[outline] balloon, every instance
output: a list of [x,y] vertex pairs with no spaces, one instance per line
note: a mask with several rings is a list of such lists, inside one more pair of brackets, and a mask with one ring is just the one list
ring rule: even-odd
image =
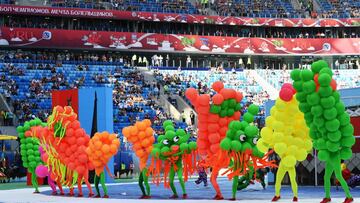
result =
[[282,159],[282,163],[287,167],[291,167],[295,166],[296,162],[296,158],[293,156],[286,156],[286,157]]
[[209,135],[209,139],[210,143],[215,144],[220,142],[220,135],[217,133],[213,133]]
[[330,156],[329,152],[326,150],[319,150],[318,155],[319,160],[321,161],[325,161],[329,160]]
[[309,70],[305,70],[301,71],[301,72],[300,76],[303,81],[309,81],[313,79],[313,73]]
[[230,150],[231,146],[231,139],[227,138],[226,138],[222,140],[220,144],[221,149],[229,151],[227,150]]
[[36,173],[37,177],[42,178],[44,178],[48,176],[49,174],[48,168],[47,167],[43,165],[38,165],[40,166],[37,166],[35,170],[35,175]]
[[243,94],[240,92],[236,92],[236,102],[240,102],[243,98]]
[[322,60],[319,60],[317,61],[313,63],[312,62],[311,69],[312,71],[316,73],[318,73],[322,70],[321,69],[328,67],[328,65],[326,61]]
[[185,92],[185,94],[186,98],[187,98],[191,101],[196,101],[197,97],[198,97],[198,93],[196,89],[192,88],[188,88]]
[[276,143],[274,146],[274,148],[275,152],[281,156],[282,155],[286,152],[287,148],[286,144],[281,142],[280,143]]
[[331,81],[332,80],[330,75],[326,74],[321,74],[318,79],[320,86],[325,87],[330,85]]
[[220,104],[224,101],[224,97],[220,94],[215,94],[212,98],[213,103],[216,105],[222,105]]
[[205,106],[209,105],[210,97],[209,95],[203,94],[204,95],[200,95],[198,98],[199,104],[203,106]]
[[335,91],[337,90],[337,84],[335,80],[333,79],[332,79],[330,84],[331,88]]
[[301,80],[301,71],[298,69],[294,69],[296,70],[291,71],[290,75],[291,79],[295,80],[293,81],[297,81]]
[[291,100],[293,96],[293,92],[292,89],[288,88],[282,88],[280,91],[279,96],[282,100],[287,101],[287,102]]
[[212,89],[213,89],[217,92],[219,93],[224,87],[224,85],[221,81],[217,81],[212,84]]

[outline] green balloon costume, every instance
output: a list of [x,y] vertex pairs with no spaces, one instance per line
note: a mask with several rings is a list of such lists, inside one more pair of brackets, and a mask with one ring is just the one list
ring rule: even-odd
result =
[[310,129],[310,135],[313,141],[313,146],[318,152],[318,159],[326,163],[324,179],[325,197],[320,203],[326,203],[331,201],[330,194],[330,190],[331,184],[330,180],[333,172],[339,181],[346,195],[345,203],[349,203],[353,201],[349,188],[341,173],[341,160],[351,159],[352,153],[351,147],[355,144],[354,129],[350,121],[350,117],[345,111],[345,105],[340,99],[340,95],[336,88],[336,81],[332,79],[333,72],[329,67],[326,61],[320,60],[313,63],[310,70],[292,70],[291,77],[293,81],[293,87],[297,90],[296,98],[299,102],[299,109],[304,113],[304,117],[307,125]]
[[35,193],[39,193],[37,177],[35,173],[35,171],[36,167],[43,164],[41,159],[41,155],[39,151],[39,140],[30,133],[32,133],[30,129],[33,127],[41,125],[45,127],[47,123],[43,124],[40,119],[37,118],[29,121],[26,121],[23,126],[18,126],[17,129],[18,135],[20,139],[20,151],[23,164],[24,167],[28,169],[28,170],[31,174],[31,182],[33,186],[35,189]]
[[[157,143],[153,145],[153,149],[151,153],[153,157],[153,161],[148,171],[153,175],[153,180],[156,184],[160,184],[160,177],[161,169],[163,169],[164,183],[165,187],[170,187],[174,195],[170,198],[178,198],[178,194],[175,187],[174,182],[175,175],[177,174],[181,187],[183,194],[183,198],[187,198],[187,195],[185,187],[185,181],[187,181],[188,175],[192,174],[195,170],[196,164],[196,156],[195,151],[197,147],[196,142],[189,142],[190,135],[186,133],[183,129],[179,129],[175,130],[173,123],[169,119],[163,123],[163,127],[165,130],[165,135],[159,135],[157,139]],[[169,177],[169,181],[167,180],[167,176]]]
[[246,188],[250,185],[252,181],[256,179],[258,181],[259,181],[263,188],[264,190],[266,185],[265,180],[265,172],[261,170],[263,169],[259,169],[256,171],[255,178],[254,175],[254,169],[251,165],[247,174],[239,178],[238,183],[237,190],[242,190]]
[[[270,162],[267,161],[267,154],[265,157],[264,153],[260,152],[257,147],[257,142],[259,138],[259,128],[252,124],[254,120],[255,115],[259,112],[259,107],[253,104],[248,107],[248,112],[244,114],[244,120],[240,122],[241,121],[233,121],[229,124],[229,128],[224,139],[220,143],[220,148],[225,151],[226,154],[220,158],[219,162],[225,162],[226,158],[231,156],[231,161],[228,172],[230,171],[228,177],[233,179],[232,190],[232,196],[231,200],[235,200],[239,182],[243,182],[243,178],[239,179],[239,175],[243,175],[249,179],[253,177],[256,178],[256,172],[254,175],[254,171],[258,168],[264,168],[268,166],[276,166]],[[257,164],[261,162],[261,166]]]

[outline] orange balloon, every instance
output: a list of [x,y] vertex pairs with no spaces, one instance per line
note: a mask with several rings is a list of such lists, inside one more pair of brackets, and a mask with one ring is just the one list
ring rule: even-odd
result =
[[141,143],[142,147],[147,147],[150,143],[148,139],[144,139],[144,141],[143,139]]
[[138,126],[137,126],[139,131],[144,131],[147,127],[145,122],[139,122]]
[[150,154],[153,148],[154,147],[150,146],[147,148],[146,149],[147,154]]
[[141,143],[134,143],[133,146],[133,148],[135,151],[141,149],[142,146]]
[[122,129],[122,134],[127,138],[129,138],[131,133],[130,130],[130,128],[128,127],[126,127]]
[[131,126],[130,129],[132,137],[133,136],[137,135],[138,134],[138,130],[136,126]]
[[109,145],[105,144],[101,147],[101,151],[105,154],[108,154],[110,150],[110,149]]
[[155,142],[155,138],[156,137],[152,136],[148,138],[151,144],[153,144]]
[[154,131],[151,127],[147,127],[149,128],[146,128],[145,132],[147,137],[153,136]]
[[102,142],[100,141],[96,141],[94,144],[97,149],[101,149],[102,145]]
[[110,153],[112,154],[116,154],[118,149],[118,148],[115,144],[111,144],[110,147]]
[[145,138],[146,137],[146,133],[144,131],[140,131],[138,134],[138,138],[141,140]]
[[144,119],[143,121],[148,129],[148,127],[151,127],[151,120],[149,119]]
[[113,144],[115,144],[118,148],[120,146],[120,142],[117,138],[113,140],[112,143]]

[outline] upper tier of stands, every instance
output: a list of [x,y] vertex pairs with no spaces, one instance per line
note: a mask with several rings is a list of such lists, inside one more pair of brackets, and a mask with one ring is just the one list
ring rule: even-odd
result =
[[[78,0],[74,1],[64,0],[37,0],[37,4],[56,7],[69,7],[89,9],[110,9],[132,11],[157,12],[166,13],[193,14],[208,14],[211,10],[211,14],[215,14],[223,16],[259,17],[284,18],[296,18],[310,16],[310,15],[314,17],[318,16],[326,18],[339,18],[360,17],[360,2],[356,0],[298,0],[301,9],[295,9],[291,0],[205,0],[198,0],[193,4],[188,0]],[[0,0],[0,4],[18,4],[17,0]],[[313,12],[313,8],[315,3],[321,7],[315,12]]]

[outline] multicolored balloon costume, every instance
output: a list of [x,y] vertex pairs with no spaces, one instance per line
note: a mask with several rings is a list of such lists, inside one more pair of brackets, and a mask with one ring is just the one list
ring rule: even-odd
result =
[[270,116],[266,118],[265,126],[261,131],[261,137],[258,142],[258,148],[263,152],[267,152],[271,148],[278,154],[281,159],[276,175],[275,190],[275,196],[272,201],[277,201],[280,197],[280,190],[282,181],[286,172],[289,174],[292,190],[294,195],[293,201],[298,201],[298,189],[296,179],[296,172],[295,167],[297,161],[304,161],[308,154],[312,149],[312,144],[311,139],[309,136],[309,130],[305,122],[303,113],[298,109],[298,103],[293,95],[296,93],[291,84],[284,84],[280,92],[280,97],[276,100],[275,104],[270,111]]
[[304,113],[304,117],[307,125],[310,129],[310,136],[313,141],[314,148],[318,151],[318,157],[320,161],[326,162],[324,179],[325,197],[321,202],[324,203],[331,201],[330,194],[330,180],[333,172],[339,181],[346,195],[345,203],[348,203],[353,201],[349,188],[341,173],[341,160],[351,159],[352,153],[351,147],[355,144],[354,129],[350,121],[350,117],[345,111],[345,105],[340,99],[340,95],[336,88],[336,81],[332,79],[333,72],[329,67],[326,61],[320,60],[313,63],[310,70],[300,70],[296,69],[291,72],[291,77],[293,81],[293,86],[297,92],[296,97],[299,103],[299,109]]
[[[103,132],[91,139],[80,126],[80,123],[77,119],[77,115],[70,106],[60,107],[62,106],[56,106],[47,121],[47,125],[38,125],[42,122],[38,119],[29,123],[25,123],[24,127],[18,126],[19,138],[24,136],[33,143],[31,146],[34,150],[32,151],[26,150],[23,145],[23,159],[28,160],[28,156],[32,160],[29,155],[31,153],[39,155],[38,160],[44,160],[44,164],[50,171],[49,173],[52,179],[60,185],[65,185],[70,187],[70,196],[74,195],[74,184],[78,183],[79,197],[83,196],[82,189],[82,182],[85,182],[89,190],[89,196],[93,196],[91,185],[88,180],[89,170],[95,169],[97,174],[101,174],[110,157],[117,153],[120,143],[114,134]],[[40,164],[33,161],[28,164],[33,168]],[[46,152],[40,158],[39,146]],[[30,141],[23,141],[24,144]],[[90,140],[92,144],[89,146]],[[35,153],[35,147],[37,151]]]
[[[229,167],[232,158],[234,164],[229,170],[229,179],[235,177],[233,181],[233,200],[235,197],[239,175],[245,175],[247,170],[247,165],[257,165],[257,160],[256,156],[262,156],[255,146],[254,141],[257,137],[258,129],[254,126],[248,124],[254,121],[254,116],[259,110],[257,106],[252,106],[249,111],[244,117],[244,121],[240,122],[241,101],[243,97],[242,93],[233,89],[225,88],[222,82],[218,81],[213,83],[212,87],[216,94],[212,97],[208,94],[199,95],[196,89],[190,88],[186,90],[185,95],[194,107],[198,115],[198,137],[197,142],[201,159],[205,160],[206,165],[212,169],[210,180],[216,192],[214,199],[223,199],[217,180],[220,169]],[[254,161],[249,161],[254,157]],[[242,140],[240,140],[240,134],[241,136]]]
[[[163,123],[163,127],[165,130],[165,134],[157,136],[157,143],[153,145],[153,148],[151,152],[152,158],[152,163],[148,170],[153,177],[153,181],[157,184],[159,184],[161,179],[160,174],[163,168],[164,183],[165,187],[170,187],[174,195],[170,198],[179,198],[175,187],[174,182],[175,173],[177,173],[178,177],[182,190],[184,199],[187,198],[187,195],[185,187],[185,182],[190,174],[194,173],[196,166],[196,152],[197,146],[196,142],[191,141],[189,142],[190,135],[186,133],[184,129],[179,129],[175,130],[173,123],[169,119]],[[169,175],[169,181],[167,178]]]
[[155,142],[154,131],[151,127],[151,121],[148,119],[141,121],[137,121],[134,126],[130,126],[123,128],[122,133],[133,146],[131,147],[140,161],[140,166],[139,186],[142,192],[141,199],[146,199],[151,198],[150,190],[150,186],[148,182],[148,168],[147,163],[150,158],[149,156],[153,148],[153,143]]

